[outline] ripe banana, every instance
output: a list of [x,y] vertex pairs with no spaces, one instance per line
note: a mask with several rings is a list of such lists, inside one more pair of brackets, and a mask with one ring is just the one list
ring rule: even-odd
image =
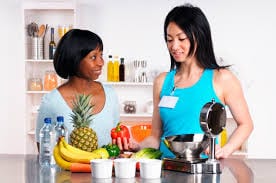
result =
[[80,156],[90,156],[91,154],[91,152],[88,152],[75,147],[71,145],[66,142],[64,137],[61,137],[60,140],[61,144],[62,142],[61,146],[62,144],[67,150],[71,152],[79,155]]
[[55,144],[54,151],[53,155],[56,162],[58,166],[65,170],[70,170],[71,162],[69,162],[65,160],[61,157],[58,144],[56,146]]
[[102,157],[99,154],[91,152],[91,153],[85,155],[83,154],[79,154],[78,152],[74,151],[70,151],[62,144],[64,143],[58,143],[59,145],[59,149],[61,157],[67,161],[71,162],[80,163],[90,163],[90,160],[93,159],[98,159]]

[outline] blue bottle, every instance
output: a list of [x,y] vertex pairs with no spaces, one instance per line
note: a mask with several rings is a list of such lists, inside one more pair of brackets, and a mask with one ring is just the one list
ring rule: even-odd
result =
[[57,143],[59,139],[61,136],[65,136],[64,137],[67,143],[68,141],[68,131],[65,125],[64,124],[64,117],[62,116],[57,116],[57,122],[55,126],[56,137],[56,141]]
[[51,123],[51,118],[45,118],[44,121],[44,126],[41,128],[39,136],[40,138],[40,145],[39,158],[39,162],[41,167],[55,167],[55,161],[53,155],[53,150],[56,143],[56,138],[55,131]]

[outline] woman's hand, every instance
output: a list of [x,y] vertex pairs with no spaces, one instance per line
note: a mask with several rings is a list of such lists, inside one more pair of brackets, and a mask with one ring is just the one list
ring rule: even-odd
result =
[[139,144],[134,140],[135,139],[129,138],[129,139],[125,137],[121,138],[122,137],[119,137],[115,139],[112,139],[112,142],[113,144],[117,144],[121,151],[138,151],[140,148]]
[[[215,158],[218,159],[226,158],[230,156],[232,152],[227,146],[226,144],[224,147],[221,147],[217,144],[216,143],[215,150]],[[210,148],[208,147],[205,151],[205,152],[209,157],[210,155]]]
[[233,151],[228,147],[230,146],[224,145],[226,146],[216,148],[216,152],[215,155],[216,159],[228,158],[232,153]]

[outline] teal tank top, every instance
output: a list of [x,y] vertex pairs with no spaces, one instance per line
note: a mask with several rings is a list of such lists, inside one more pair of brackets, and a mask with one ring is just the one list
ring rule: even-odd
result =
[[203,133],[200,126],[200,114],[202,107],[213,99],[217,102],[221,102],[217,96],[214,90],[213,85],[213,78],[214,70],[209,69],[205,69],[202,74],[199,80],[193,85],[189,87],[183,88],[175,88],[174,83],[174,77],[176,73],[176,70],[173,70],[168,73],[165,78],[160,95],[160,99],[164,96],[174,96],[179,98],[174,108],[159,107],[160,115],[162,121],[163,129],[163,133],[161,137],[160,149],[163,153],[163,157],[170,158],[175,158],[174,154],[166,147],[163,140],[167,136],[177,135],[184,134],[188,134]]

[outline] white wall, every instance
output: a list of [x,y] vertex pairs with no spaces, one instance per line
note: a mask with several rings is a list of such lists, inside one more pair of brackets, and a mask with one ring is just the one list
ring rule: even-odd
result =
[[25,124],[24,85],[24,77],[23,36],[22,29],[23,25],[21,15],[20,0],[12,0],[10,1],[5,1],[5,3],[1,2],[0,11],[0,21],[1,29],[0,27],[1,43],[1,69],[0,76],[1,80],[0,99],[0,147],[0,153],[6,153],[19,154],[25,152],[25,136],[24,132]]
[[[276,122],[273,116],[275,100],[275,72],[272,66],[275,61],[274,53],[276,49],[275,43],[276,39],[275,33],[276,25],[276,2],[269,0],[251,2],[250,0],[229,0],[196,0],[190,1],[202,8],[210,22],[213,35],[214,46],[218,57],[222,57],[228,64],[234,64],[233,70],[241,80],[254,122],[255,128],[249,140],[248,148],[250,157],[269,158],[276,158],[274,137],[276,126]],[[93,0],[78,0],[78,16],[77,20],[79,27],[89,29],[99,34],[104,40],[105,54],[116,54],[126,57],[127,62],[136,59],[148,59],[151,69],[168,70],[169,60],[163,37],[163,22],[166,14],[174,5],[183,4],[184,0],[141,0],[137,1],[131,0],[107,0],[103,1]],[[2,58],[2,70],[0,74],[2,85],[0,93],[1,108],[0,112],[1,118],[0,153],[24,153],[24,145],[24,86],[23,79],[24,75],[23,50],[22,20],[19,0],[10,0],[1,5],[0,12],[1,27],[0,31],[2,44],[1,54]]]

